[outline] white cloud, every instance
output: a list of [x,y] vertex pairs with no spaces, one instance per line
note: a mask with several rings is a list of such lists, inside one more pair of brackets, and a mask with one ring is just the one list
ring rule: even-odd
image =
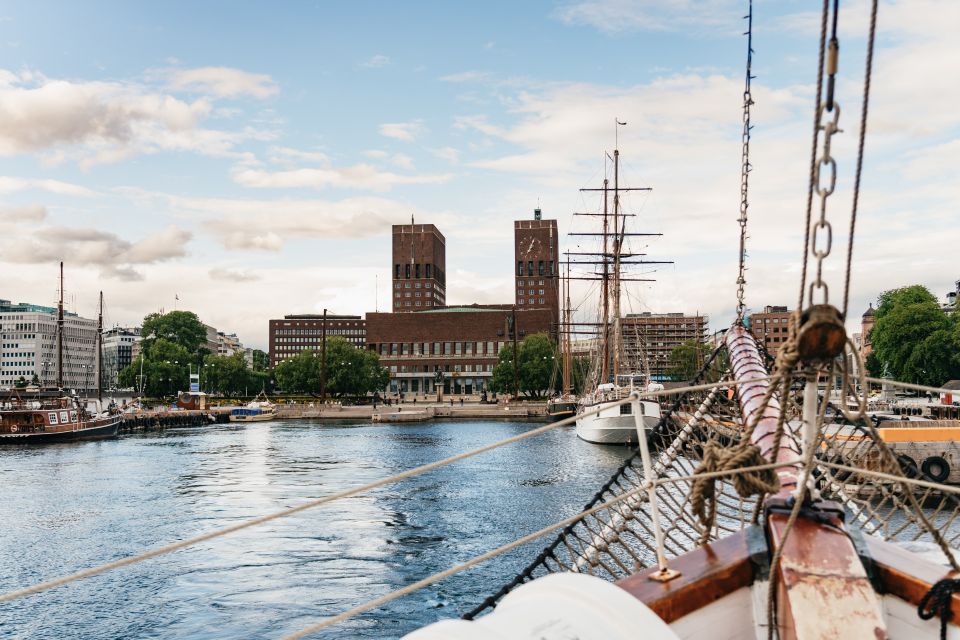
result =
[[447,75],[440,77],[441,81],[453,83],[461,83],[483,81],[490,80],[493,76],[493,74],[489,72],[471,70]]
[[318,189],[331,188],[366,189],[377,191],[384,191],[398,185],[421,184],[435,184],[445,182],[451,178],[450,174],[420,175],[402,175],[386,171],[382,171],[368,164],[359,164],[342,168],[304,168],[273,172],[249,168],[239,168],[232,173],[233,180],[243,186],[257,188],[301,188],[306,187]]
[[387,123],[380,125],[379,132],[383,136],[409,142],[414,140],[426,130],[421,121],[417,120],[412,122],[400,123]]
[[201,122],[212,114],[212,104],[206,97],[188,102],[167,94],[153,92],[136,83],[56,80],[28,71],[17,74],[2,70],[0,74],[0,156],[46,152],[49,165],[75,158],[84,167],[123,160],[135,154],[162,151],[190,151],[208,155],[227,155],[240,140],[271,138],[272,133],[247,127],[239,131],[222,131],[202,128]]
[[434,156],[453,164],[459,163],[460,152],[456,149],[452,147],[444,147],[432,149],[430,151]]
[[381,68],[387,66],[391,61],[389,57],[381,54],[376,54],[359,65],[366,68]]
[[323,164],[327,164],[330,160],[328,155],[320,151],[307,151],[285,147],[270,147],[268,154],[269,161],[278,164],[288,164],[294,162],[303,162]]
[[586,0],[567,4],[555,10],[555,17],[567,25],[584,25],[593,27],[603,32],[613,34],[637,31],[684,31],[692,27],[734,25],[733,20],[739,18],[743,11],[742,3],[731,0]]
[[100,267],[103,276],[126,279],[139,279],[143,277],[134,267],[164,262],[186,255],[186,245],[192,237],[192,233],[171,225],[163,229],[134,242],[122,238],[115,233],[89,228],[53,226],[20,227],[0,241],[0,251],[4,262],[24,264],[42,264],[64,260],[74,265]]
[[414,169],[413,159],[409,156],[401,153],[397,153],[390,158],[390,162],[394,165],[403,169],[410,170]]
[[261,279],[260,275],[247,270],[230,268],[214,267],[207,272],[211,279],[223,282],[234,283],[241,283],[257,281]]
[[13,206],[5,207],[0,205],[0,221],[17,223],[26,222],[42,222],[47,216],[48,212],[45,206],[38,204],[29,204],[31,205]]
[[38,179],[7,176],[0,176],[0,194],[6,194],[30,189],[42,190],[57,194],[79,197],[92,197],[98,194],[95,191],[80,185],[49,179]]
[[191,69],[172,69],[160,70],[158,74],[165,76],[169,87],[176,91],[192,91],[217,97],[232,98],[246,95],[262,99],[276,94],[280,90],[270,75],[250,73],[239,69],[226,67],[204,67]]
[[238,250],[254,250],[277,251],[281,250],[283,245],[283,241],[277,233],[254,230],[231,230],[225,232],[222,239],[224,246],[229,249]]

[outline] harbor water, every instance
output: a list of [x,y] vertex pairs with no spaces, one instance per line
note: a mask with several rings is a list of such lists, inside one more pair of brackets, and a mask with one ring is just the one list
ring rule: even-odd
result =
[[[630,453],[627,448],[590,445],[576,438],[570,426],[489,452],[421,476],[0,606],[0,638],[276,638],[389,592],[577,512]],[[322,423],[301,420],[177,429],[98,442],[0,449],[3,496],[0,508],[0,589],[5,592],[288,507],[527,431],[541,423],[497,421],[455,421],[408,424]],[[512,577],[549,541],[548,537],[315,635],[320,638],[395,638],[433,620],[463,614]]]

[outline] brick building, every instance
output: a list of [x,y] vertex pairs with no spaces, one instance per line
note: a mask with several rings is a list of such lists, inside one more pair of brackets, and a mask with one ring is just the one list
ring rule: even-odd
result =
[[395,312],[409,312],[446,305],[445,238],[433,224],[392,225],[393,284],[392,309]]
[[787,340],[789,332],[789,321],[793,312],[785,306],[765,306],[763,312],[754,313],[750,315],[750,328],[757,339],[771,355],[775,356],[781,344]]
[[515,277],[515,296],[517,308],[546,308],[551,309],[555,317],[559,317],[559,241],[556,220],[542,220],[540,208],[534,210],[534,220],[516,220],[514,226],[515,260],[516,264]]
[[[424,310],[411,314],[368,313],[366,319],[367,348],[379,354],[381,364],[390,370],[389,393],[430,394],[437,393],[438,371],[443,373],[442,382],[444,394],[479,394],[487,390],[500,350],[512,347],[514,311],[510,305],[470,306]],[[517,309],[515,313],[518,343],[527,335],[550,331],[557,319],[549,309]]]
[[[708,342],[708,317],[700,314],[690,315],[682,313],[655,313],[646,312],[638,314],[629,314],[621,319],[621,332],[625,353],[628,360],[638,362],[641,357],[646,356],[652,381],[670,381],[668,373],[670,367],[669,358],[670,354],[675,347],[690,340],[698,340],[702,343]],[[705,358],[710,354],[704,353]]]
[[325,333],[328,338],[341,337],[359,348],[364,348],[366,341],[366,321],[357,315],[335,315],[327,314],[326,319],[320,314],[285,315],[283,319],[270,319],[269,324],[269,362],[272,367],[304,350],[311,349],[320,350],[324,332],[324,323],[326,323]]

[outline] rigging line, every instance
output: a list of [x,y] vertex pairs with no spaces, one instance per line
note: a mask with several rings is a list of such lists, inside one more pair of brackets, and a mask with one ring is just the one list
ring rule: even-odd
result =
[[877,384],[887,384],[903,388],[934,393],[956,394],[957,390],[952,390],[943,388],[898,381],[897,380],[876,378],[867,376],[862,379],[870,383]]
[[650,489],[669,484],[689,481],[697,477],[707,479],[740,473],[767,470],[793,465],[794,463],[780,462],[729,470],[723,470],[693,475],[660,478],[645,481],[639,486],[588,509],[538,530],[499,547],[406,586],[352,608],[342,613],[288,635],[283,640],[297,640],[334,625],[447,578],[538,539],[559,528],[566,526],[603,510],[608,510],[614,505]]
[[[864,92],[861,115],[861,120],[854,188],[852,209],[850,225],[842,312],[845,319],[847,317],[854,239],[855,228],[858,208],[867,121],[869,98],[870,94],[878,1],[874,0],[872,2],[865,71]],[[834,39],[836,28],[836,16],[834,22]]]
[[819,58],[817,74],[817,80],[811,153],[808,192],[805,219],[801,277],[798,302],[796,309],[799,313],[803,308],[803,302],[806,285],[812,211],[812,204],[816,172],[817,152],[819,136],[821,112],[821,98],[823,87],[823,81],[825,46],[829,5],[829,0],[823,0],[821,24],[821,33],[819,43]]
[[739,268],[737,282],[737,322],[742,325],[745,308],[744,296],[746,282],[745,278],[746,244],[746,228],[748,216],[748,192],[750,165],[749,157],[751,130],[751,105],[755,103],[752,98],[751,86],[752,72],[752,0],[750,0],[747,18],[748,22],[747,37],[747,54],[743,110],[741,185],[740,215],[738,221],[740,227]]
[[[574,423],[580,418],[600,413],[605,407],[590,410],[578,415],[462,453],[359,486],[303,503],[297,506],[274,512],[153,549],[134,556],[130,556],[0,595],[0,603],[11,601],[21,597],[34,594],[115,569],[130,565],[260,524],[298,513],[317,506],[362,493],[437,469],[462,460]],[[640,399],[675,395],[717,387],[735,385],[766,380],[770,377],[761,377],[689,386],[665,390],[639,392]],[[631,396],[608,406],[618,406],[632,402]]]
[[888,473],[863,467],[856,467],[825,460],[818,460],[816,465],[840,471],[875,477],[878,479],[911,485],[956,494],[960,494],[960,487],[946,484],[940,484],[916,478],[909,478],[905,476]]

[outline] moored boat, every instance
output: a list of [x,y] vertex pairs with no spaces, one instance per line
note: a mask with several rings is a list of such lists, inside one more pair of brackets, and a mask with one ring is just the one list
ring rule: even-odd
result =
[[229,418],[229,422],[254,422],[269,421],[276,418],[276,410],[275,405],[265,398],[262,400],[255,400],[243,406],[232,409]]
[[67,396],[57,392],[37,392],[31,396],[12,390],[0,398],[0,444],[27,444],[110,438],[117,435],[121,419],[121,415],[102,410],[99,401],[92,401],[92,405],[85,404],[76,396]]
[[[599,386],[595,392],[581,400],[580,411],[588,415],[581,416],[576,423],[576,435],[584,440],[596,444],[637,444],[639,439],[632,404],[620,403],[630,395],[631,390],[608,384]],[[661,415],[659,403],[652,401],[640,401],[639,405],[645,430],[653,429],[660,420]],[[590,413],[598,409],[599,413]]]

